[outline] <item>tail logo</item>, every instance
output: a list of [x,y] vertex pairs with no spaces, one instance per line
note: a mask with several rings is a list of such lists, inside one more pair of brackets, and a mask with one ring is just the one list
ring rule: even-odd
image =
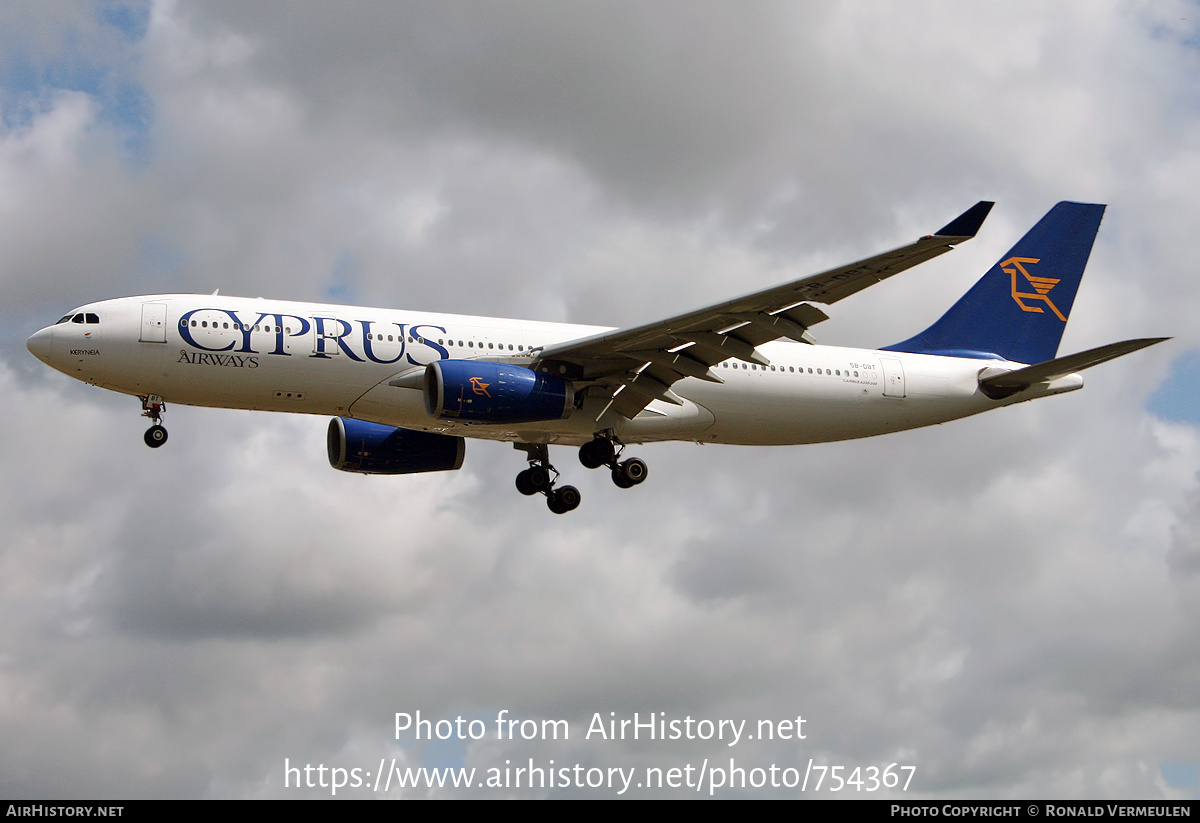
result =
[[[1011,294],[1014,300],[1023,311],[1037,313],[1044,313],[1044,308],[1028,305],[1023,300],[1044,302],[1061,321],[1066,322],[1066,318],[1057,308],[1049,298],[1049,293],[1060,281],[1059,279],[1040,277],[1030,274],[1024,265],[1040,263],[1040,258],[1028,258],[1013,256],[999,264],[1002,270],[1011,276],[1012,282]],[[1019,291],[1018,271],[1033,289],[1032,293]]]

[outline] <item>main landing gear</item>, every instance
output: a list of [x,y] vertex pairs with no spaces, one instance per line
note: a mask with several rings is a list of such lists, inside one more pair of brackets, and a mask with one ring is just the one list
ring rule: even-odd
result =
[[516,443],[514,447],[527,453],[530,467],[516,475],[516,486],[519,492],[527,496],[541,493],[546,495],[548,508],[555,514],[564,514],[577,508],[581,500],[581,496],[577,488],[569,485],[557,489],[553,488],[560,474],[549,462],[547,445]]
[[[516,488],[524,495],[531,496],[540,493],[546,495],[548,508],[556,514],[564,514],[578,507],[581,497],[577,488],[573,486],[554,487],[560,474],[549,461],[547,444],[514,443],[514,447],[528,454],[529,467],[516,476]],[[610,469],[613,482],[620,488],[630,488],[643,482],[649,473],[646,463],[639,458],[619,459],[624,447],[611,432],[606,431],[579,448],[579,457],[581,464],[590,469],[606,466]]]
[[645,462],[637,457],[618,462],[624,447],[617,448],[618,442],[612,434],[597,434],[594,439],[579,448],[579,460],[586,468],[593,469],[607,465],[610,469],[613,482],[620,488],[630,488],[643,482],[648,474],[648,468]]
[[156,395],[142,396],[143,416],[150,418],[153,424],[144,434],[144,441],[150,448],[157,448],[165,444],[168,438],[167,430],[161,424],[161,419],[165,411],[165,403],[162,398]]

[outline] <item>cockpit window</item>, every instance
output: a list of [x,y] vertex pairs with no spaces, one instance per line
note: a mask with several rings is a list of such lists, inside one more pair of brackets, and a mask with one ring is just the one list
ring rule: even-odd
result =
[[55,325],[69,322],[79,324],[100,324],[100,319],[97,313],[87,312],[88,313],[79,312],[79,313],[64,315]]

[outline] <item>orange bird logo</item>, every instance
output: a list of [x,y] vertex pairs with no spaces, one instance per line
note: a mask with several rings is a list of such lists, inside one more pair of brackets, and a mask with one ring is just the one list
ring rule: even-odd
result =
[[[1040,258],[1027,258],[1014,256],[999,264],[1003,271],[1012,277],[1012,297],[1022,310],[1027,312],[1044,313],[1044,308],[1028,305],[1023,300],[1040,301],[1046,304],[1059,319],[1066,323],[1066,318],[1057,308],[1049,298],[1049,293],[1060,281],[1059,279],[1040,277],[1030,274],[1026,268],[1026,264],[1035,264],[1040,262]],[[1035,291],[1025,292],[1019,290],[1018,271]]]
[[491,383],[484,383],[481,377],[471,377],[469,380],[475,394],[490,397],[490,395],[487,390]]

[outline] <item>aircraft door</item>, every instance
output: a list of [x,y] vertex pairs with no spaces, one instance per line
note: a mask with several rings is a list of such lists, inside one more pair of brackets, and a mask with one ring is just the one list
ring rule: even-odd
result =
[[167,307],[166,303],[142,303],[140,342],[149,342],[166,343],[165,326]]
[[884,384],[883,395],[887,397],[904,398],[906,394],[905,387],[905,377],[902,362],[896,359],[888,358],[880,358],[884,377]]
[[314,316],[312,319],[314,335],[313,352],[314,356],[326,357],[339,354],[339,339],[346,334],[343,328],[342,321],[332,317]]

